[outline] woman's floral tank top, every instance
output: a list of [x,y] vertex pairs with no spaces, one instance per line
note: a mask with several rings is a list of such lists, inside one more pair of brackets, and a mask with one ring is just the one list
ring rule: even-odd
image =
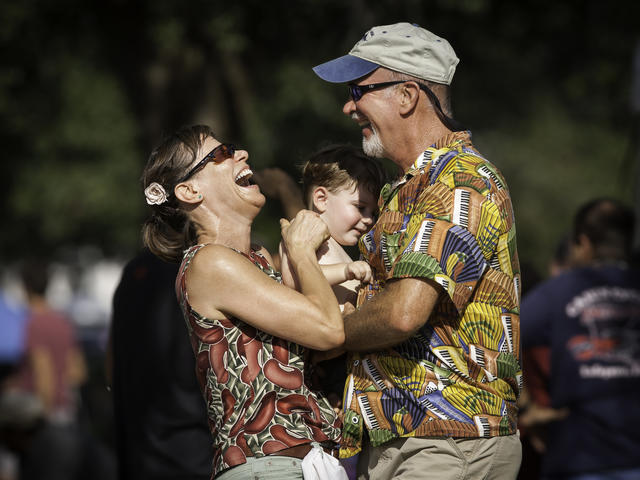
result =
[[[309,388],[305,379],[305,347],[260,331],[236,318],[213,320],[201,315],[190,306],[186,290],[186,273],[193,258],[204,245],[196,245],[185,251],[176,282],[176,291],[187,326],[196,358],[196,374],[207,404],[208,418],[214,445],[213,476],[227,468],[244,463],[247,457],[258,457],[275,453],[283,449],[313,441],[339,441],[341,426],[336,414],[323,396]],[[240,252],[274,280],[280,282],[280,274],[273,269],[262,255],[252,249],[249,255]]]

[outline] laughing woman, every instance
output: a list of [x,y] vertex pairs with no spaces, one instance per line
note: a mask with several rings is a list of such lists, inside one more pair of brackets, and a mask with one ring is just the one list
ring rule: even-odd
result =
[[151,155],[143,173],[146,200],[153,212],[143,229],[144,242],[156,255],[166,260],[183,261],[175,284],[196,356],[196,373],[206,401],[214,451],[212,478],[227,480],[238,478],[302,478],[302,458],[319,458],[332,467],[338,462],[325,454],[334,450],[339,437],[339,421],[326,399],[305,383],[305,352],[307,348],[325,350],[340,346],[344,339],[343,322],[338,304],[317,263],[315,251],[328,237],[327,227],[313,212],[303,211],[291,222],[281,221],[283,239],[301,284],[301,293],[280,284],[280,274],[271,267],[271,258],[266,250],[250,245],[251,225],[266,200],[258,187],[252,184],[247,152],[219,142],[207,126],[195,126],[182,129],[165,140]]

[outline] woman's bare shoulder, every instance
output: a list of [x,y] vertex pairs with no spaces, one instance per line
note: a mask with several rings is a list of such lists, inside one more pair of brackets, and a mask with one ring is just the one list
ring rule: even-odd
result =
[[200,249],[193,259],[190,268],[193,274],[198,276],[213,277],[230,269],[236,269],[238,265],[242,265],[246,260],[243,256],[236,251],[228,247],[217,244],[208,244]]

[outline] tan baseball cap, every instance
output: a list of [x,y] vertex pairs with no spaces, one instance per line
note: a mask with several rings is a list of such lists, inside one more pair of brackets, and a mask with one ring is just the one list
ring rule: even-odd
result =
[[376,26],[365,33],[361,40],[357,42],[348,54],[317,66],[312,69],[323,80],[334,83],[348,83],[367,75],[377,68],[382,67],[432,82],[450,85],[459,60],[448,41],[415,24],[403,22],[390,25]]

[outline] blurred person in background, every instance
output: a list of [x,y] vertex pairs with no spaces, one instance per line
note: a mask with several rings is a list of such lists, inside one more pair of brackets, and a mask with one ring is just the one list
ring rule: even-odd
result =
[[151,207],[151,215],[143,229],[144,244],[158,257],[171,261],[182,261],[176,281],[176,290],[196,358],[196,373],[206,402],[210,429],[213,436],[213,476],[220,479],[261,478],[302,478],[305,469],[330,468],[334,473],[330,478],[346,478],[346,473],[333,456],[340,436],[340,422],[326,398],[309,384],[306,369],[307,348],[326,350],[339,346],[344,338],[342,316],[336,299],[317,262],[316,250],[328,237],[327,227],[315,213],[303,210],[290,222],[281,218],[283,241],[301,287],[301,293],[282,285],[280,275],[273,267],[270,254],[264,248],[251,244],[251,227],[266,200],[258,186],[252,184],[247,152],[218,141],[206,125],[182,128],[164,140],[151,154],[142,176],[146,201]]
[[0,444],[16,455],[18,459],[17,475],[13,479],[20,480],[116,480],[115,463],[111,453],[78,425],[50,421],[40,398],[28,392],[14,390],[0,393]]
[[[548,349],[544,347],[530,347],[522,349],[521,355],[523,370],[525,374],[524,387],[518,400],[518,404],[521,408],[533,405],[549,406],[549,399],[546,385],[549,377],[549,362]],[[555,276],[570,268],[570,235],[566,234],[558,241],[552,258],[548,265],[545,278],[538,274],[534,266],[525,261],[521,261],[522,285],[522,296],[527,295],[530,290],[546,278]],[[521,467],[518,476],[518,480],[536,480],[540,479],[541,463],[541,445],[536,426],[526,426],[519,420],[519,428],[523,451]],[[553,418],[557,418],[558,412],[552,411]],[[527,421],[527,415],[525,415],[525,424]]]
[[63,314],[52,309],[45,298],[49,279],[49,272],[47,263],[40,260],[26,260],[22,266],[20,274],[27,301],[27,313],[24,354],[14,376],[8,380],[10,388],[32,393],[41,401],[49,421],[62,424],[78,422],[79,388],[86,379],[86,366],[81,347],[77,341],[75,329],[70,319]]
[[536,352],[525,366],[530,387],[529,404],[524,406],[521,422],[539,451],[543,452],[542,475],[543,479],[600,480],[640,479],[640,401],[640,271],[630,263],[634,226],[634,211],[616,200],[603,198],[590,201],[579,209],[574,218],[569,251],[569,268],[539,285],[522,298],[521,327],[523,349]]
[[195,375],[195,359],[177,300],[174,285],[179,265],[162,261],[145,249],[126,265],[113,299],[113,311],[107,372],[111,372],[115,425],[115,442],[120,480],[164,479],[169,480],[205,480],[210,478],[213,453],[205,406]]
[[[6,389],[5,380],[14,374],[24,353],[24,342],[26,318],[24,310],[11,302],[5,295],[5,291],[0,289],[0,395]],[[16,468],[14,456],[9,452],[0,443],[0,480],[10,480],[14,478]]]
[[550,261],[548,272],[551,277],[558,275],[571,267],[571,235],[565,233],[557,244],[551,262]]
[[[527,429],[522,426],[519,417],[518,427],[522,449],[522,460],[517,480],[539,480],[541,458],[539,453],[531,443]],[[534,265],[526,261],[521,260],[520,263],[522,283],[522,294],[523,296],[545,278],[540,275]],[[524,374],[524,384],[517,402],[519,407],[529,402],[529,392],[531,385],[531,370],[528,361],[530,351],[522,349],[521,354],[521,360]]]
[[9,376],[14,373],[24,353],[24,341],[26,326],[26,314],[23,309],[13,305],[5,296],[4,291],[0,289],[0,389],[1,389],[5,379]]

